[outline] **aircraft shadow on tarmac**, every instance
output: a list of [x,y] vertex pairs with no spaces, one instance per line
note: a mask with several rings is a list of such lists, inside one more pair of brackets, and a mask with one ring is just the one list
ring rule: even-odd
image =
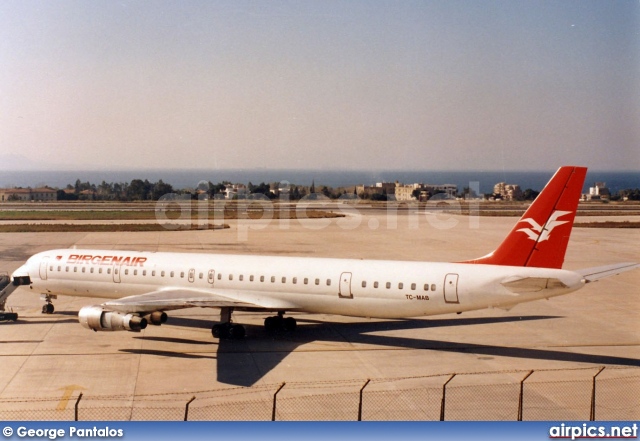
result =
[[[631,358],[591,354],[566,352],[559,350],[540,349],[469,343],[460,343],[451,341],[418,339],[399,336],[380,335],[381,332],[454,326],[464,326],[562,318],[555,316],[524,316],[516,317],[419,320],[373,321],[353,323],[335,323],[298,319],[299,326],[294,334],[267,334],[262,327],[245,325],[248,337],[242,340],[219,340],[216,355],[206,354],[192,354],[179,352],[138,349],[120,350],[124,352],[181,358],[215,358],[217,362],[217,382],[240,386],[251,386],[279,364],[288,355],[302,345],[314,342],[330,342],[380,346],[391,348],[452,352],[488,356],[509,357],[527,359],[561,361],[602,365],[640,366],[640,360]],[[166,337],[135,337],[147,340],[183,344],[215,344],[215,342],[204,342]],[[172,320],[171,325],[191,327],[209,327],[210,321],[182,318]]]

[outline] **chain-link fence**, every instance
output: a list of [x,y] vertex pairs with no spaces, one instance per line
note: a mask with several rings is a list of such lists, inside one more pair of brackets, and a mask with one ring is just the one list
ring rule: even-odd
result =
[[262,421],[267,420],[389,420],[590,420],[640,420],[640,368],[607,368],[574,369],[467,373],[400,378],[346,380],[327,382],[297,382],[261,385],[250,387],[232,387],[183,393],[125,396],[94,396],[89,393],[53,398],[20,398],[0,400],[0,420],[109,420],[113,421],[176,420]]

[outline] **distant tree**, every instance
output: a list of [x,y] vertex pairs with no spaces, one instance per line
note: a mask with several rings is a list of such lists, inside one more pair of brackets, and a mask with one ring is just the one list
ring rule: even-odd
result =
[[387,201],[388,199],[387,194],[375,193],[371,195],[370,199],[373,201]]
[[126,191],[126,196],[128,200],[146,200],[150,185],[147,180],[143,181],[139,179],[133,179],[129,185]]
[[528,201],[532,201],[536,199],[539,194],[539,192],[529,188],[523,192],[523,200]]
[[173,188],[170,184],[164,183],[161,178],[158,182],[153,185],[151,192],[151,199],[155,201],[159,200],[163,196],[174,192]]
[[215,198],[217,194],[218,195],[224,193],[227,187],[224,183],[219,183],[214,185],[213,183],[209,181],[209,195],[211,198]]
[[636,201],[640,200],[640,191],[639,187],[634,189],[629,189],[621,190],[619,193],[620,197],[625,198],[629,200]]
[[262,194],[271,199],[276,198],[275,194],[271,191],[270,185],[263,182],[258,185],[254,185],[250,183],[249,182],[248,189],[250,194]]

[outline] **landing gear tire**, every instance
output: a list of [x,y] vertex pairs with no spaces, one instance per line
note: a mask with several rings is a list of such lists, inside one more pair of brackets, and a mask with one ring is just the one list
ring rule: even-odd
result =
[[296,330],[297,324],[296,320],[292,317],[288,317],[283,319],[282,325],[284,330],[288,332],[292,332]]
[[285,318],[281,315],[268,317],[264,320],[265,329],[268,333],[272,333],[280,331],[291,332],[295,331],[297,324],[296,320],[292,317]]
[[240,325],[230,325],[228,331],[229,338],[234,339],[241,339],[245,337],[245,330],[244,326]]
[[214,338],[225,339],[240,339],[244,338],[246,334],[244,326],[240,325],[236,325],[228,323],[222,324],[216,324],[212,326],[212,335]]
[[222,325],[214,324],[212,327],[212,336],[215,338],[221,338],[222,332]]
[[53,313],[55,309],[53,304],[51,303],[47,303],[43,305],[42,309],[42,313],[45,314],[53,314]]

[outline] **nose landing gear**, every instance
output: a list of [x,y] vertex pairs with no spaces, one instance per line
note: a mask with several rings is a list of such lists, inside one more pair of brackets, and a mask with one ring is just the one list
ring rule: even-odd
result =
[[52,295],[44,294],[40,297],[47,302],[43,305],[42,309],[42,313],[45,314],[53,314],[55,308],[51,300],[53,299],[57,299],[57,295]]

